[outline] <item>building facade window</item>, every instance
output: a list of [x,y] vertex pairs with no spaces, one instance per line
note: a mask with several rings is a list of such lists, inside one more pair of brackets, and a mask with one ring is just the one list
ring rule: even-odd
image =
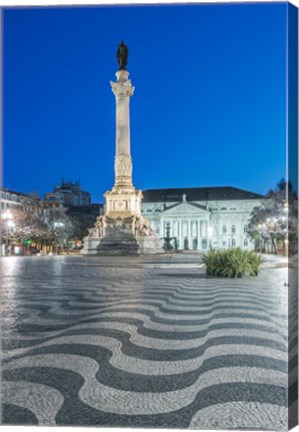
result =
[[246,238],[244,241],[244,245],[245,247],[248,246],[248,241]]
[[235,247],[236,245],[236,240],[234,239],[232,239],[232,247]]
[[233,224],[231,230],[232,234],[235,234],[236,232],[236,226],[234,225]]
[[244,225],[244,233],[247,233],[248,226],[246,225]]
[[226,225],[223,225],[222,228],[222,233],[225,234],[227,233],[227,230]]

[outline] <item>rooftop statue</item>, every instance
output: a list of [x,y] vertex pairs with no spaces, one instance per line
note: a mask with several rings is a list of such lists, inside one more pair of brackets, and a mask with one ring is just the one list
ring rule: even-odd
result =
[[116,56],[118,61],[119,66],[119,70],[126,70],[126,66],[128,61],[128,49],[127,47],[122,40],[118,48]]

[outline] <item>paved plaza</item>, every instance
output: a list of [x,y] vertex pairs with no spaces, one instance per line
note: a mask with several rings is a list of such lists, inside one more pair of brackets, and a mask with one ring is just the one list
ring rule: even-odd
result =
[[208,429],[287,429],[287,406],[292,404],[292,394],[288,402],[287,305],[286,268],[268,264],[258,277],[239,279],[207,278],[198,255],[192,253],[138,258],[112,257],[9,257],[2,260],[3,329],[2,364],[2,424],[76,425]]

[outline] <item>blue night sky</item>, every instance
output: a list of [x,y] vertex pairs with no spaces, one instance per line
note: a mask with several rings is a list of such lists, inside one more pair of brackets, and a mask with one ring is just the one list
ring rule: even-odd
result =
[[80,179],[83,189],[91,192],[93,202],[103,202],[103,193],[112,187],[114,182],[115,122],[115,99],[108,81],[114,80],[118,65],[115,57],[118,44],[123,38],[129,49],[128,71],[136,92],[131,99],[131,142],[133,162],[133,180],[135,187],[140,189],[175,187],[233,186],[261,193],[273,188],[285,173],[286,119],[286,3],[250,4],[167,5],[143,6],[32,8],[5,8],[4,14],[4,186],[22,192],[38,191],[42,194],[50,191],[62,179],[75,181]]

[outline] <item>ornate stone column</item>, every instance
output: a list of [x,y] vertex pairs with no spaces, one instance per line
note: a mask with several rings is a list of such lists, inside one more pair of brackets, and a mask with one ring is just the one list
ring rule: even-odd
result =
[[132,180],[132,164],[130,140],[130,97],[134,94],[134,89],[129,78],[129,73],[126,69],[119,69],[116,73],[117,82],[109,81],[116,100],[116,145],[114,169],[115,175],[115,181],[112,190],[105,193],[106,203],[106,216],[117,218],[118,217],[141,216],[141,206],[142,192],[134,188]]
[[116,72],[117,82],[110,81],[111,87],[116,99],[116,149],[114,169],[115,171],[115,183],[114,187],[119,188],[128,188],[133,187],[132,180],[132,162],[130,144],[130,98],[134,92],[134,88],[128,78],[130,73],[126,70],[120,70]]
[[129,73],[126,69],[128,54],[128,49],[122,41],[118,48],[117,55],[120,69],[116,72],[117,82],[110,81],[111,87],[116,99],[116,146],[114,170],[115,174],[115,180],[113,188],[104,194],[106,201],[105,214],[98,218],[95,226],[84,240],[84,247],[81,252],[83,254],[92,255],[128,255],[162,253],[160,241],[151,227],[148,220],[141,216],[141,209],[142,191],[134,188],[132,180],[132,162],[130,144],[130,98],[135,90],[129,79]]

